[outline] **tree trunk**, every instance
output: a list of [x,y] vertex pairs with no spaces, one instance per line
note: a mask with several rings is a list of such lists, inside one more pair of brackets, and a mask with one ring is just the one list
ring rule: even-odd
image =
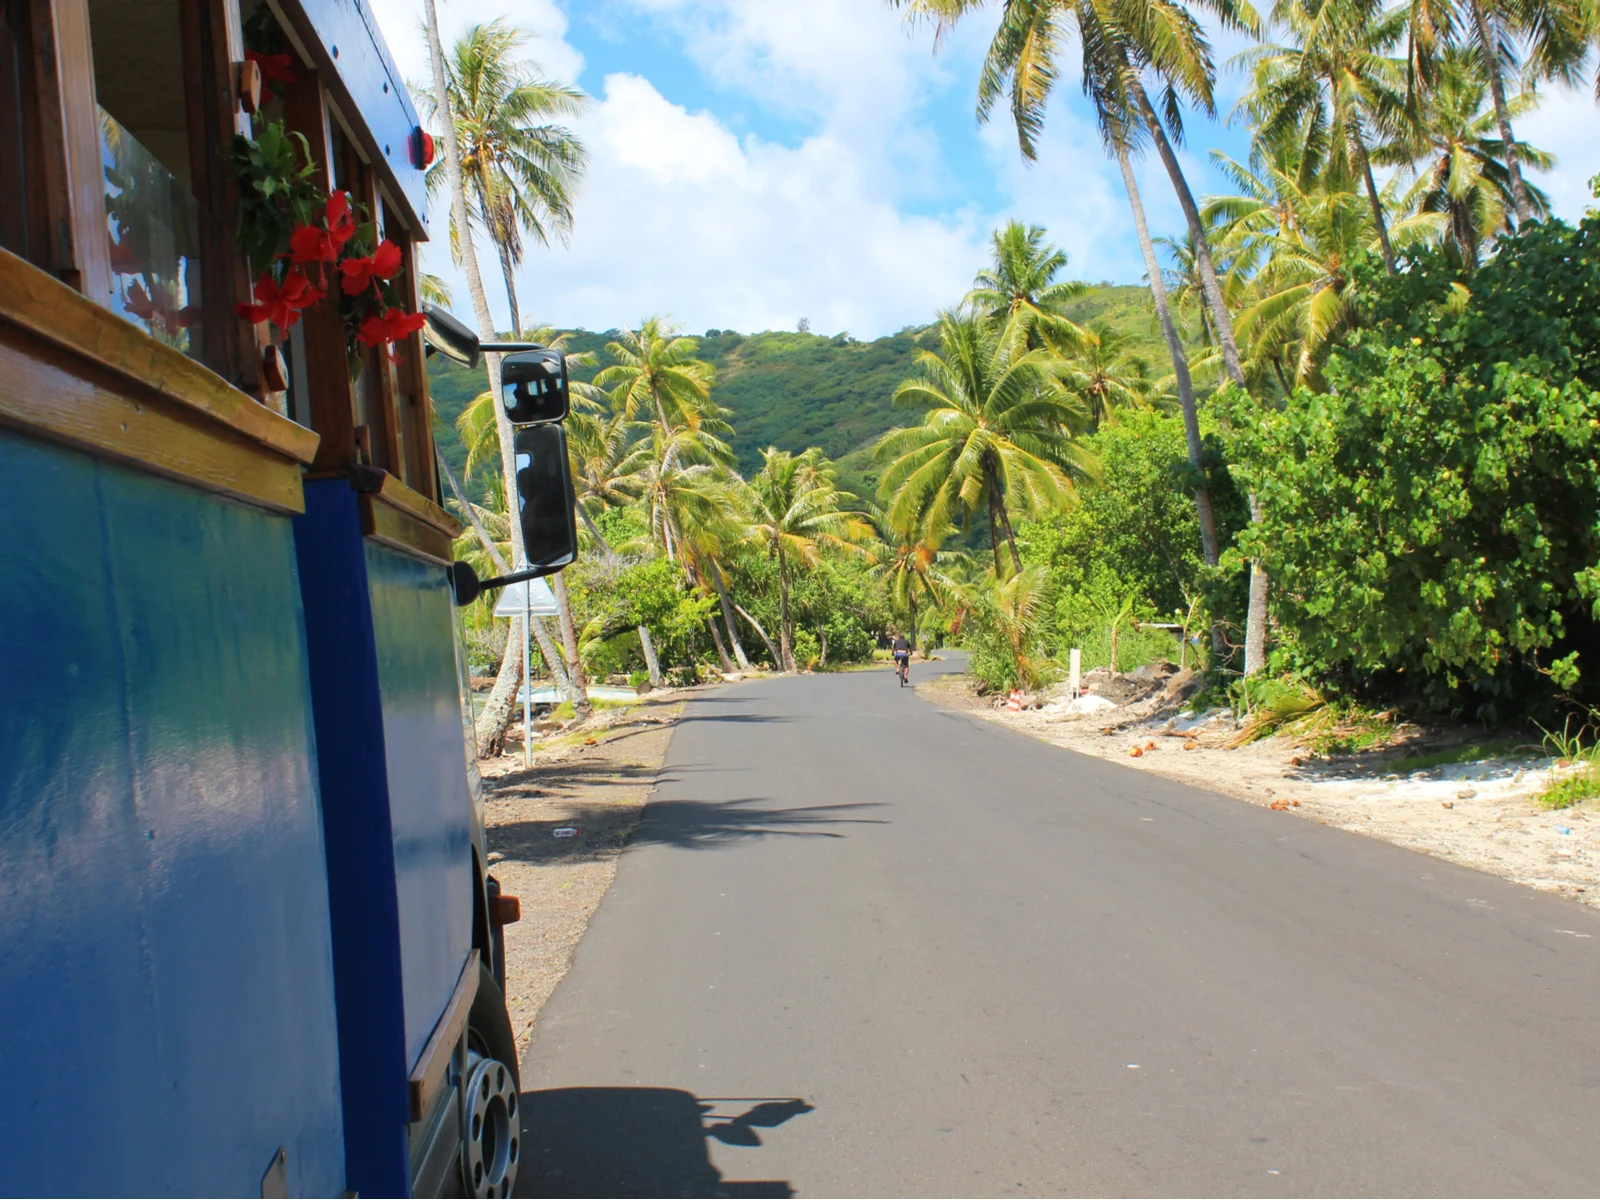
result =
[[1519,229],[1532,218],[1532,204],[1521,170],[1520,161],[1510,121],[1501,69],[1487,15],[1480,0],[1469,0],[1471,12],[1479,41],[1481,65],[1488,80],[1493,101],[1497,127],[1503,143],[1506,167],[1510,178]]
[[827,662],[827,633],[825,628],[819,628],[818,632],[819,646],[819,667],[825,667]]
[[789,605],[789,582],[786,559],[780,546],[778,553],[780,592],[780,648],[782,653],[781,668],[785,673],[795,673],[795,664],[792,651],[793,637]]
[[1002,484],[997,469],[986,463],[985,471],[989,478],[993,509],[1009,547],[1014,566],[1014,573],[1020,574],[1023,568],[1014,533],[1006,506]]
[[[1242,389],[1246,385],[1231,318],[1225,305],[1212,262],[1208,240],[1194,199],[1162,125],[1140,83],[1134,79],[1130,91],[1161,157],[1178,198],[1194,243],[1196,261],[1216,328],[1219,346],[1229,378]],[[1259,561],[1253,561],[1251,567],[1251,603],[1247,614],[1245,671],[1247,675],[1263,663],[1264,653],[1252,661],[1248,647],[1253,646],[1265,647],[1265,626],[1267,575]],[[1250,498],[1252,522],[1259,523],[1262,512],[1253,494]],[[1255,598],[1259,588],[1260,604]]]
[[918,619],[916,595],[914,587],[908,590],[907,596],[910,615],[910,628],[908,634],[908,639],[912,653],[917,651],[918,636],[917,629]]
[[763,640],[777,669],[782,670],[782,659],[778,651],[762,626],[747,610],[736,604],[731,605],[735,611],[746,620]]
[[585,526],[600,550],[607,560],[614,560],[617,556],[615,551],[600,532],[583,503],[579,502],[575,507]]
[[649,679],[652,686],[658,688],[662,686],[663,682],[659,661],[649,629],[646,625],[640,624],[637,628],[646,662]]
[[710,573],[713,585],[717,593],[722,613],[736,661],[742,670],[749,670],[751,666],[737,629],[731,600],[719,563],[713,560],[710,564]]
[[505,284],[514,339],[520,341],[522,337],[522,330],[514,280],[514,264],[512,260],[509,244],[503,240],[495,239]]
[[579,721],[586,720],[592,713],[592,707],[587,693],[587,684],[579,652],[564,569],[551,576],[559,613],[562,637],[566,655],[575,715]]
[[734,665],[729,656],[715,618],[708,615],[705,619],[705,625],[711,637],[724,673],[729,674],[734,673]]
[[[424,13],[438,113],[443,127],[445,144],[445,163],[451,201],[451,219],[458,233],[457,244],[481,340],[494,341],[495,332],[469,222],[464,180],[462,176],[460,150],[440,38],[435,0],[424,0]],[[500,402],[500,355],[485,354],[484,359],[489,389],[497,401],[493,404],[507,498],[517,496],[513,430]],[[520,523],[513,518],[509,523],[514,562],[525,562]]]
[[[1250,677],[1265,666],[1268,593],[1268,575],[1259,560],[1252,560],[1249,585],[1245,646],[1244,674]],[[1264,516],[1257,497],[1252,493],[1249,498],[1252,522],[1259,524]]]
[[524,647],[521,619],[514,619],[494,687],[474,727],[480,755],[496,758],[503,753],[506,733],[516,713],[518,689],[523,680]]
[[1352,126],[1350,136],[1360,162],[1371,209],[1379,237],[1382,254],[1389,274],[1394,275],[1397,271],[1394,253],[1389,234],[1381,200],[1372,171],[1369,157],[1359,131]]
[[1002,578],[1002,572],[1000,552],[1000,534],[995,491],[991,486],[988,492],[988,506],[989,528],[995,578],[998,583]]
[[[1198,479],[1203,466],[1203,444],[1198,426],[1197,407],[1185,349],[1177,332],[1163,278],[1150,236],[1142,203],[1126,148],[1119,143],[1115,149],[1132,210],[1136,231],[1143,255],[1160,326],[1173,362],[1184,425],[1188,460]],[[1213,507],[1208,487],[1196,488],[1194,496],[1201,534],[1204,560],[1209,567],[1217,564],[1220,551]]]

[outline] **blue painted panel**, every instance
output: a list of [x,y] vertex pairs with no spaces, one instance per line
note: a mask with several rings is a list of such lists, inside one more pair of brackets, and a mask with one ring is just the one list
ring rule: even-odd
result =
[[0,468],[17,516],[0,529],[0,1045],[0,1191],[24,1194],[256,1194],[277,1146],[285,1146],[292,1194],[334,1194],[345,1187],[328,903],[296,567],[290,521],[173,483],[8,434],[0,434]]
[[472,897],[471,845],[473,810],[466,766],[454,644],[452,601],[443,569],[369,543],[366,558],[381,687],[396,878],[404,956],[405,1029],[408,1060],[414,1063],[450,997],[471,947]]
[[409,1193],[408,1081],[399,914],[390,816],[384,724],[364,546],[357,497],[344,479],[305,483],[306,512],[294,521],[304,603],[318,745],[338,748],[319,757],[335,963],[348,1187],[363,1196],[397,1196]]

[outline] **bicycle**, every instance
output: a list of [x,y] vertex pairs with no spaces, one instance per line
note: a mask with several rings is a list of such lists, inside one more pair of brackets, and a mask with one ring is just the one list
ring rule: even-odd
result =
[[895,654],[895,670],[898,677],[900,687],[908,686],[909,680],[909,654]]

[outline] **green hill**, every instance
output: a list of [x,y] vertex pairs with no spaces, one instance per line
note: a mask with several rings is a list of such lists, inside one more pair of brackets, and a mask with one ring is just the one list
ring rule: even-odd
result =
[[[933,342],[925,326],[863,343],[842,334],[832,337],[796,332],[741,333],[709,329],[700,339],[699,355],[718,370],[714,398],[732,413],[733,445],[741,472],[758,469],[761,449],[772,446],[797,452],[815,444],[840,464],[842,484],[869,497],[876,483],[870,447],[882,433],[914,415],[893,409],[891,398],[896,385],[915,373],[914,353]],[[1148,291],[1140,286],[1095,287],[1069,309],[1068,316],[1081,324],[1100,317],[1131,332],[1144,346],[1155,374],[1166,373]],[[438,419],[440,447],[458,474],[464,463],[464,450],[454,435],[454,419],[485,384],[481,372],[469,372],[436,356],[430,365],[431,391]],[[578,330],[569,337],[569,352],[594,351],[602,364],[608,361],[603,347],[614,335]],[[587,380],[595,371],[574,368],[573,377]]]

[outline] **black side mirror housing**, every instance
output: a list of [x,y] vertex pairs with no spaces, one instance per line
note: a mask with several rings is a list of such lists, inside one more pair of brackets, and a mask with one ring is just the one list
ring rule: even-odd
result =
[[422,333],[427,344],[454,361],[475,369],[480,360],[480,341],[475,333],[445,310],[435,305],[425,303],[420,307],[425,319]]
[[501,387],[503,408],[508,421],[517,425],[563,421],[569,412],[570,396],[565,356],[557,350],[539,349],[509,354],[501,363]]
[[541,574],[550,574],[576,561],[578,542],[574,492],[565,429],[558,423],[525,425],[516,430],[514,440],[519,516],[527,565]]

